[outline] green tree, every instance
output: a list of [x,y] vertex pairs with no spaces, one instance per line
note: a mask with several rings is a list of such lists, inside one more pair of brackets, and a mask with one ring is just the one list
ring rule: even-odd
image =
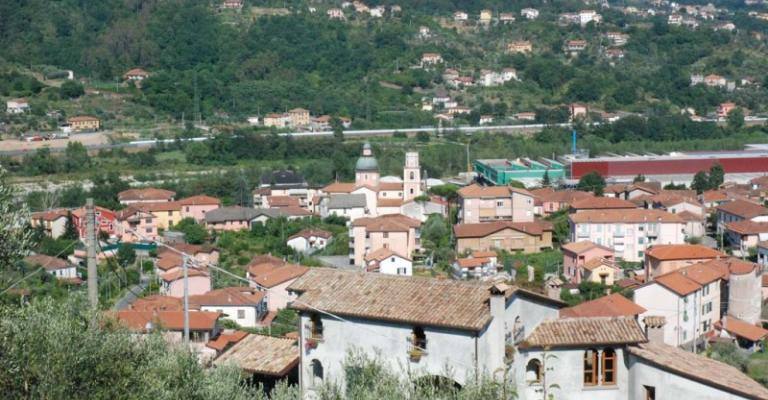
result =
[[541,185],[544,187],[549,187],[551,184],[551,182],[548,169],[546,169],[542,178],[542,180]]
[[67,80],[60,86],[59,91],[60,97],[63,99],[72,99],[77,98],[81,96],[85,93],[83,85],[73,80]]
[[745,116],[743,110],[738,107],[729,112],[726,119],[728,128],[733,131],[737,131],[744,127],[745,120]]
[[647,180],[643,174],[639,174],[633,179],[633,183],[644,182]]
[[[33,245],[32,238],[34,233],[32,229],[28,229],[27,224],[29,220],[29,212],[25,204],[17,202],[18,189],[7,181],[7,172],[0,166],[0,272],[5,271],[16,265],[18,261],[22,258]],[[1,272],[0,277],[4,277]]]
[[212,161],[211,156],[211,152],[208,145],[202,142],[194,142],[187,145],[184,150],[185,157],[187,161],[192,164],[202,165],[210,163]]
[[700,171],[695,174],[692,182],[690,187],[694,190],[699,194],[703,193],[704,191],[709,190],[710,186],[710,181],[708,176],[705,171]]
[[183,219],[173,227],[173,229],[184,233],[186,241],[191,244],[203,244],[208,238],[208,232],[205,227],[199,224],[192,218],[188,217]]
[[716,189],[720,187],[724,182],[724,175],[725,175],[723,167],[719,163],[713,165],[710,169],[708,180],[709,182],[709,189]]
[[333,136],[336,141],[340,143],[344,141],[343,124],[342,122],[339,118],[335,117],[331,119],[331,125],[333,132]]
[[134,264],[136,260],[136,254],[135,250],[131,244],[127,243],[122,243],[118,248],[117,254],[116,256],[118,264],[123,267],[127,267]]
[[86,148],[81,142],[74,141],[76,142],[69,142],[65,150],[64,170],[67,172],[72,172],[82,170],[87,168],[90,166],[91,160]]
[[593,171],[589,173],[582,176],[579,181],[577,185],[578,190],[594,192],[593,193],[598,196],[602,196],[604,189],[606,185],[604,178],[598,173]]
[[62,237],[69,240],[79,240],[79,234],[74,224],[71,212],[67,212],[67,219],[65,225],[65,230]]

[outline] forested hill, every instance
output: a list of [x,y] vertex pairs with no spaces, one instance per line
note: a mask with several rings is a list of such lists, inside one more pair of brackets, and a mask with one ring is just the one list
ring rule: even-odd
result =
[[[587,102],[602,110],[641,113],[676,112],[689,107],[701,115],[712,113],[721,102],[731,101],[753,113],[767,112],[768,92],[763,84],[768,57],[764,49],[768,23],[749,16],[746,10],[734,6],[714,21],[704,21],[698,29],[668,26],[665,15],[643,18],[625,13],[613,6],[600,9],[602,24],[581,26],[558,23],[559,14],[596,6],[580,1],[425,0],[399,1],[367,1],[368,5],[401,5],[402,12],[376,19],[346,9],[346,20],[328,19],[326,11],[342,2],[246,0],[242,12],[220,11],[218,0],[17,0],[0,2],[0,73],[19,67],[35,70],[41,66],[69,69],[91,81],[114,82],[130,68],[142,67],[153,74],[129,100],[152,107],[158,114],[177,119],[195,112],[195,92],[204,118],[223,114],[240,118],[303,107],[318,115],[350,116],[357,127],[434,125],[433,113],[421,111],[421,100],[443,86],[442,70],[448,66],[477,79],[482,69],[516,68],[519,79],[492,89],[474,87],[453,95],[459,103],[472,109],[474,118],[487,113],[499,118],[525,111],[551,110],[571,101]],[[719,74],[732,81],[750,83],[730,93],[718,88],[689,85],[693,74]],[[517,22],[478,28],[474,21],[480,8],[517,15]],[[620,32],[629,36],[620,61],[605,57],[607,32]],[[504,50],[511,40],[528,39],[535,45],[531,55],[511,54]],[[424,52],[439,52],[445,61],[441,68],[415,68]],[[588,45],[577,57],[562,52],[565,41],[583,39]],[[454,26],[451,16],[457,9],[469,12],[474,20],[467,26]],[[542,17],[529,22],[520,16],[521,7],[539,7]],[[0,89],[0,96],[34,96],[34,92]],[[717,23],[734,22],[736,30],[715,30]],[[540,111],[537,116],[542,122],[555,122],[563,116],[549,117]],[[428,38],[419,37],[421,26],[431,30]]]

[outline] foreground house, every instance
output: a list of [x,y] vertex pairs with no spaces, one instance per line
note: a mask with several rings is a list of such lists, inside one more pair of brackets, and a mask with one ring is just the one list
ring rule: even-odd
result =
[[[184,311],[144,311],[126,310],[117,312],[117,321],[130,330],[137,333],[146,334],[158,330],[165,331],[164,337],[171,343],[179,343],[183,341]],[[201,347],[207,342],[219,335],[220,329],[218,322],[221,315],[216,312],[193,311],[189,313],[190,341],[194,345]]]
[[264,385],[265,390],[269,390],[274,387],[275,383],[280,380],[286,380],[291,384],[298,384],[298,368],[300,353],[300,348],[295,339],[283,338],[254,334],[249,334],[228,349],[224,350],[220,356],[213,361],[214,366],[234,365],[250,376],[250,381],[260,383]]
[[469,251],[479,251],[504,250],[512,252],[537,253],[544,249],[552,248],[552,224],[547,221],[523,222],[519,223],[507,221],[469,224],[458,224],[453,227],[456,240],[456,249],[458,253]]
[[155,216],[151,213],[133,207],[129,207],[118,212],[115,217],[116,222],[115,231],[115,235],[120,241],[128,243],[155,241],[158,236],[158,228]]

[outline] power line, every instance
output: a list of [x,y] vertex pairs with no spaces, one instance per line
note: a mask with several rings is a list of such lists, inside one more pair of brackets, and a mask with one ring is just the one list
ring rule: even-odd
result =
[[[44,269],[54,260],[52,259],[42,265],[36,270],[26,275],[2,291],[0,294],[1,295],[5,293],[14,287],[18,284]],[[56,255],[52,258],[58,258],[75,245],[76,241],[73,241],[63,249]]]

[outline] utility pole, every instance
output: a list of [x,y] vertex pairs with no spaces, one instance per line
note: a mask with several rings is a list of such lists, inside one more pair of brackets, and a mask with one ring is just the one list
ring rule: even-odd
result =
[[188,257],[184,254],[182,267],[183,271],[183,280],[184,284],[183,289],[183,310],[184,314],[183,323],[183,337],[184,343],[187,347],[189,344],[190,335],[189,318],[189,295],[188,272]]
[[88,198],[86,201],[86,216],[87,258],[87,275],[88,297],[92,309],[98,309],[99,304],[98,293],[97,267],[96,260],[96,232],[94,205],[93,198]]

